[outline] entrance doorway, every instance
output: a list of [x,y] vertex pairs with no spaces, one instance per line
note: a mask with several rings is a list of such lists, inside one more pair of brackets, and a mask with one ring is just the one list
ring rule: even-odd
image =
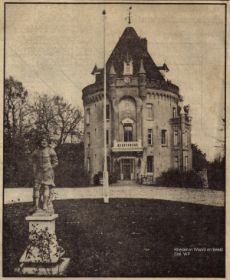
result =
[[121,166],[122,170],[121,171],[121,175],[122,173],[121,179],[126,180],[133,180],[134,178],[134,160],[132,159],[122,159],[121,164],[122,162]]

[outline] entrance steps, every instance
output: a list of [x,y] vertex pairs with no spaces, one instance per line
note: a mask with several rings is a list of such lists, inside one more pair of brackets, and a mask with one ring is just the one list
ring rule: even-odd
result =
[[111,186],[139,186],[141,185],[136,182],[137,181],[131,180],[120,180],[115,183],[111,184]]

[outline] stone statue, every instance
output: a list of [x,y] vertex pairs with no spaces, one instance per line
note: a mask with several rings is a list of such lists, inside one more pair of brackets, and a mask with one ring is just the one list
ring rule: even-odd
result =
[[187,114],[189,114],[190,109],[190,105],[189,104],[185,106],[184,107],[184,112]]
[[56,154],[53,148],[49,146],[48,138],[43,137],[38,140],[38,148],[34,151],[32,155],[33,169],[35,182],[33,192],[33,209],[31,209],[31,212],[39,213],[44,214],[48,214],[46,213],[52,214],[54,213],[51,194],[51,189],[55,186],[54,181],[54,169],[58,164],[58,159]]

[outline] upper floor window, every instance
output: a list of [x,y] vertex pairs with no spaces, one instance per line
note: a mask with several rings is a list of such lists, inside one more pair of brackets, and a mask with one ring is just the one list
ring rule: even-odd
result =
[[149,173],[153,172],[153,156],[147,156],[147,172]]
[[147,115],[147,119],[149,120],[153,120],[153,105],[152,104],[148,104],[146,105]]
[[111,163],[110,158],[111,157],[107,156],[107,170],[109,173],[111,168],[110,167]]
[[109,132],[110,131],[106,130],[106,143],[108,146],[109,142]]
[[177,112],[176,107],[173,107],[173,118],[176,118],[177,116]]
[[86,113],[86,124],[89,124],[90,122],[90,108],[87,108]]
[[188,135],[189,135],[187,131],[185,131],[183,137],[184,141],[183,142],[185,146],[188,146]]
[[152,129],[148,129],[148,145],[152,145],[153,143],[153,133]]
[[167,130],[163,129],[162,131],[161,129],[161,144],[163,145],[167,145]]
[[131,124],[128,124],[124,125],[124,141],[133,141],[133,126]]
[[108,103],[106,106],[106,119],[109,120],[110,118],[110,106]]
[[124,63],[124,70],[123,74],[126,75],[133,75],[133,63],[131,59],[130,61],[126,62],[125,60]]
[[173,137],[174,141],[174,145],[177,146],[178,144],[178,132],[176,129],[174,132],[174,139]]

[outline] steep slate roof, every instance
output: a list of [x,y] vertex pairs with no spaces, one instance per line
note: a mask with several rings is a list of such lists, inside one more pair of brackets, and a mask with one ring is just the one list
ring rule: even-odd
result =
[[164,79],[158,68],[153,60],[147,50],[147,40],[144,38],[140,38],[133,27],[127,27],[124,31],[119,40],[117,44],[111,54],[106,64],[107,72],[108,74],[111,67],[112,62],[116,72],[119,78],[123,73],[124,61],[127,61],[127,57],[132,59],[133,63],[133,72],[135,76],[139,73],[141,59],[143,60],[144,70],[145,68],[147,78],[153,80],[164,81]]

